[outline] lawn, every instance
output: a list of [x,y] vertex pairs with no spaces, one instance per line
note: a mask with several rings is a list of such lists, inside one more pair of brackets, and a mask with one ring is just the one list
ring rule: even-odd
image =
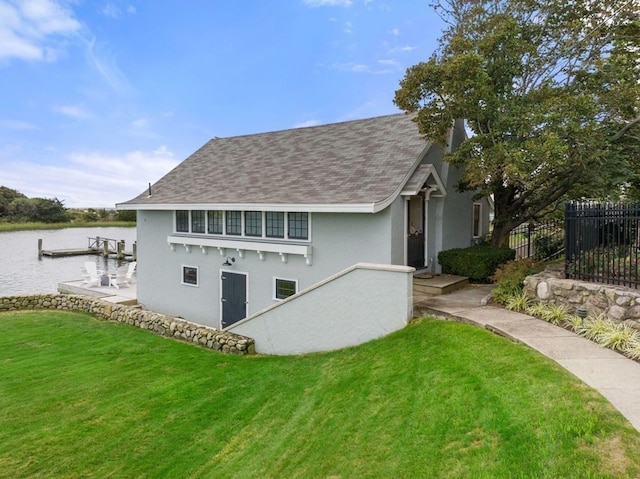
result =
[[98,321],[88,315],[66,312],[0,313],[0,477],[222,478],[537,478],[640,477],[640,435],[600,396],[551,361],[524,347],[473,326],[426,318],[383,339],[341,351],[295,357],[229,356],[177,342],[123,324]]

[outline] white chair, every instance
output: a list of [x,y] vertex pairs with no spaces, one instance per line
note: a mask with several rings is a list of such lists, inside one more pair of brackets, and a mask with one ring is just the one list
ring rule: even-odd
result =
[[101,274],[97,269],[97,265],[93,262],[85,262],[83,268],[83,286],[93,287],[97,287],[101,285]]
[[117,289],[120,289],[120,287],[129,287],[129,282],[127,278],[128,269],[127,265],[123,267],[117,268],[116,273],[109,276],[109,284]]
[[126,278],[129,283],[135,283],[136,281],[136,272],[137,262],[133,261],[134,262],[130,262],[127,269]]

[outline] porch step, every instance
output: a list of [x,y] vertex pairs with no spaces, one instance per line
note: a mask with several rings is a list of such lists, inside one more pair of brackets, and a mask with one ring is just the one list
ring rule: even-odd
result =
[[423,295],[438,295],[447,294],[459,289],[466,287],[469,283],[468,277],[444,274],[438,274],[420,273],[422,274],[415,275],[413,281],[413,288],[414,296]]

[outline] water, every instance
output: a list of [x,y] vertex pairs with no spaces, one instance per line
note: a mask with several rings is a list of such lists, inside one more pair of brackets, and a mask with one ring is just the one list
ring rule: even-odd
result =
[[125,241],[125,250],[130,252],[136,237],[136,228],[121,228],[93,227],[91,228],[71,228],[56,230],[44,230],[9,232],[0,232],[0,296],[46,293],[57,293],[57,283],[82,279],[81,267],[85,261],[95,261],[99,270],[114,271],[121,262],[112,257],[104,258],[99,255],[76,256],[55,258],[47,257],[38,258],[38,239],[43,239],[43,250],[82,248],[88,247],[88,237],[102,237]]

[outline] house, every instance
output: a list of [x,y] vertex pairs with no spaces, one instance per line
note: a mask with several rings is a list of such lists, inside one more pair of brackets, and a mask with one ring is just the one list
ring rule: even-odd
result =
[[[139,196],[116,206],[120,209],[137,210],[138,278],[138,301],[149,309],[219,328],[229,328],[246,317],[259,312],[358,263],[406,266],[440,272],[437,256],[439,250],[470,246],[487,233],[489,208],[485,201],[474,201],[472,193],[461,193],[454,189],[461,172],[443,160],[444,148],[425,141],[408,115],[396,114],[376,118],[211,140]],[[465,139],[463,122],[456,122],[450,135],[453,149]]]

